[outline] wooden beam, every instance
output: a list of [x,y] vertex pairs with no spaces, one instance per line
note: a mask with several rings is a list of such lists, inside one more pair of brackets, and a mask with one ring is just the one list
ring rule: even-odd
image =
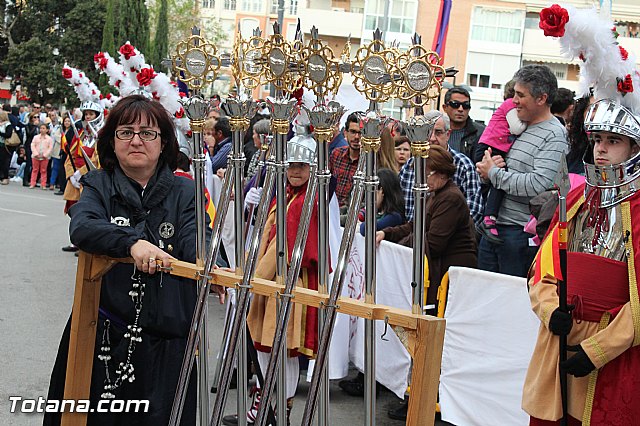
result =
[[430,426],[434,424],[439,382],[445,327],[445,321],[429,321],[424,316],[418,320],[417,334],[411,379],[411,395],[409,399],[409,405],[406,426]]
[[[71,323],[71,329],[64,395],[64,400],[72,400],[89,399],[97,325],[101,283],[101,278],[107,270],[111,268],[113,263],[80,251],[79,255]],[[85,426],[87,419],[87,413],[72,413],[64,412],[62,416],[61,426]]]

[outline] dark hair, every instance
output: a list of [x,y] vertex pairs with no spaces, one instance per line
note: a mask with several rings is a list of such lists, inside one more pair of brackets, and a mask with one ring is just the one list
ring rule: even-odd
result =
[[186,172],[190,171],[190,162],[189,158],[186,154],[181,151],[178,151],[176,158],[177,169],[178,168]]
[[9,112],[10,114],[11,110],[11,105],[9,103],[5,103],[2,108],[3,110]]
[[104,125],[98,134],[97,148],[101,166],[108,171],[113,171],[118,162],[113,146],[116,128],[120,125],[128,125],[138,122],[144,115],[148,118],[150,123],[159,126],[162,148],[158,164],[165,162],[173,172],[177,166],[177,153],[179,149],[173,121],[162,105],[158,102],[141,95],[132,95],[121,99],[111,110]]
[[551,107],[551,114],[560,114],[566,111],[570,106],[574,104],[575,93],[569,89],[563,88],[559,88],[556,95],[555,99]]
[[429,150],[428,156],[426,160],[426,166],[428,170],[442,173],[449,177],[453,176],[456,171],[456,166],[454,163],[452,154],[447,150],[439,145],[431,144]]
[[381,211],[388,214],[389,213],[398,212],[404,220],[405,214],[405,203],[398,174],[390,169],[386,168],[382,168],[378,170],[377,174],[379,181],[379,186],[382,190],[384,195],[381,207],[380,206]]
[[557,92],[557,79],[555,75],[548,66],[540,65],[528,65],[519,69],[514,75],[514,79],[516,83],[526,85],[531,94],[534,98],[538,98],[545,94],[547,95],[546,104],[548,105],[552,105],[555,99]]
[[216,122],[214,126],[214,130],[217,131],[221,131],[225,139],[226,138],[231,137],[232,134],[231,129],[228,118],[224,117],[220,117]]
[[463,95],[468,98],[471,99],[471,97],[469,91],[464,88],[460,86],[455,86],[445,92],[444,101],[445,104],[449,102],[453,94],[459,94]]
[[567,162],[571,164],[582,160],[583,156],[589,145],[589,139],[584,127],[584,115],[590,104],[590,96],[586,96],[577,100],[575,106],[568,131],[568,135],[567,139],[569,144],[569,152],[567,155]]
[[395,147],[397,147],[405,143],[409,143],[410,145],[410,141],[408,137],[404,135],[400,135],[402,136],[396,136],[394,139]]
[[349,128],[350,123],[354,123],[358,124],[359,127],[360,123],[360,114],[357,112],[352,112],[347,118],[344,126],[345,130],[348,130]]
[[11,114],[15,116],[19,116],[20,111],[18,106],[12,106],[11,109]]

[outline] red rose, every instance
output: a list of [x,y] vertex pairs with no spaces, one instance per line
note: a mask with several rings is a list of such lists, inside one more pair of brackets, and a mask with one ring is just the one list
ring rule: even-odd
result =
[[62,70],[62,74],[63,78],[68,79],[72,78],[72,70],[69,68],[63,68]]
[[109,101],[111,99],[112,95],[111,93],[107,93],[106,97]]
[[79,77],[82,78],[83,78],[83,73],[79,73]]
[[620,93],[622,93],[623,97],[626,93],[630,93],[633,92],[633,83],[632,78],[630,74],[627,74],[624,79],[618,78],[617,79],[617,88]]
[[94,61],[98,66],[100,70],[104,70],[106,67],[108,63],[108,61],[103,52],[99,52],[98,54],[94,55]]
[[149,68],[144,68],[140,70],[140,71],[136,76],[137,79],[141,87],[142,86],[148,86],[151,82],[152,79],[156,77],[157,74],[154,71],[152,67],[147,67]]
[[556,4],[541,10],[540,17],[539,28],[543,30],[545,36],[558,37],[562,37],[565,33],[565,26],[568,21],[569,23],[569,16],[567,10]]
[[121,84],[121,80],[117,80],[115,83],[115,87],[119,88],[120,84]]
[[134,48],[131,44],[127,43],[119,48],[119,52],[124,56],[126,60],[127,60],[131,59],[129,58],[136,55]]
[[100,100],[104,99],[104,97],[101,93],[99,97]]
[[626,49],[625,49],[621,46],[619,46],[620,53],[623,60],[627,60],[628,58],[628,53]]
[[184,117],[184,109],[182,107],[175,113],[175,117],[179,119]]

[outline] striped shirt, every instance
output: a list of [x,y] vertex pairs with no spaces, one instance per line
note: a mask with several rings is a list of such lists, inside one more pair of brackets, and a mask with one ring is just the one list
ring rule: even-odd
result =
[[[453,182],[461,191],[465,197],[470,210],[470,214],[476,226],[479,227],[483,218],[484,202],[481,195],[480,182],[475,166],[467,156],[449,147],[449,152],[452,154],[454,163],[456,167],[456,171],[452,178]],[[399,176],[401,186],[405,200],[405,216],[409,222],[413,220],[415,205],[415,194],[413,191],[413,187],[415,179],[415,173],[413,165],[414,158],[410,157],[400,171]]]
[[498,224],[524,226],[530,218],[529,203],[530,199],[546,190],[552,188],[554,179],[558,171],[561,154],[567,151],[568,147],[565,129],[555,117],[548,120],[529,126],[518,138],[512,146],[506,157],[508,171],[494,166],[489,172],[489,178],[493,186],[498,189],[504,190],[506,194],[501,206],[497,220]]

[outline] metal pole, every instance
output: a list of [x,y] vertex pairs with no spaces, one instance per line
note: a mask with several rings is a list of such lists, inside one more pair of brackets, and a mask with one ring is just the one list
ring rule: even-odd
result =
[[[378,186],[376,155],[380,145],[380,118],[366,118],[363,124],[362,153],[366,156],[365,177],[365,285],[365,303],[376,304],[376,246],[375,242],[376,224],[376,193]],[[365,319],[365,340],[364,344],[365,356],[364,362],[365,372],[365,425],[375,425],[376,391],[375,358],[375,320]]]
[[328,303],[325,309],[326,311],[325,323],[322,328],[322,333],[319,337],[318,344],[318,351],[303,417],[302,425],[311,426],[314,417],[321,388],[321,376],[326,368],[331,337],[335,323],[337,313],[336,304],[344,283],[349,258],[357,224],[357,216],[363,196],[364,186],[364,178],[365,156],[361,154],[354,178],[354,182],[343,235],[339,251]]
[[[244,135],[249,126],[249,121],[255,112],[256,103],[249,99],[243,100],[239,97],[227,99],[223,106],[225,113],[230,116],[229,122],[232,132],[232,151],[230,162],[232,167],[231,171],[233,175],[235,200],[234,205],[234,227],[236,272],[239,276],[244,274],[245,264],[244,208],[244,168],[245,158],[243,150],[243,143]],[[245,426],[247,421],[246,417],[248,392],[247,391],[248,371],[247,373],[246,316],[240,318],[241,324],[237,360],[238,383],[237,390],[237,403],[238,425]],[[236,305],[236,316],[238,313],[238,305]]]
[[415,176],[413,188],[415,195],[415,208],[413,228],[414,242],[413,250],[412,289],[412,313],[422,315],[424,308],[424,292],[425,240],[425,228],[426,200],[428,193],[428,188],[426,180],[426,160],[428,156],[429,145],[428,141],[431,135],[436,120],[425,121],[423,115],[413,118],[406,123],[407,135],[411,143]]
[[[284,286],[287,273],[287,256],[288,258],[286,216],[287,210],[286,181],[287,157],[286,136],[289,130],[289,116],[279,117],[274,112],[273,115],[272,125],[274,130],[275,144],[276,178],[276,283]],[[287,337],[285,332],[282,338],[283,342],[281,347],[280,362],[278,373],[277,396],[277,403],[276,412],[278,421],[283,422],[287,415],[286,404],[287,397],[286,394],[286,372],[287,350]],[[269,400],[263,399],[262,404],[269,404]]]
[[[316,166],[312,165],[310,171],[310,180],[306,191],[298,229],[294,246],[292,252],[291,263],[286,280],[285,289],[280,298],[280,304],[277,316],[276,328],[271,349],[271,353],[265,376],[264,386],[262,388],[262,401],[270,401],[276,379],[277,366],[282,362],[282,356],[286,356],[286,348],[283,352],[284,343],[286,345],[286,337],[291,311],[293,307],[291,299],[293,291],[298,280],[309,229],[309,225],[315,204],[315,196],[317,188],[316,173]],[[258,413],[256,425],[263,426],[267,424],[267,413],[270,403],[261,403]],[[278,382],[279,387],[283,382]]]
[[236,317],[230,332],[227,352],[231,355],[224,360],[221,370],[221,374],[211,419],[210,426],[216,426],[220,424],[225,406],[233,365],[236,359],[236,352],[241,331],[240,328],[244,322],[249,304],[249,291],[251,281],[255,272],[260,242],[270,203],[275,179],[275,164],[269,160],[262,193],[260,199],[255,225],[252,232],[242,283],[237,287],[237,304]]

